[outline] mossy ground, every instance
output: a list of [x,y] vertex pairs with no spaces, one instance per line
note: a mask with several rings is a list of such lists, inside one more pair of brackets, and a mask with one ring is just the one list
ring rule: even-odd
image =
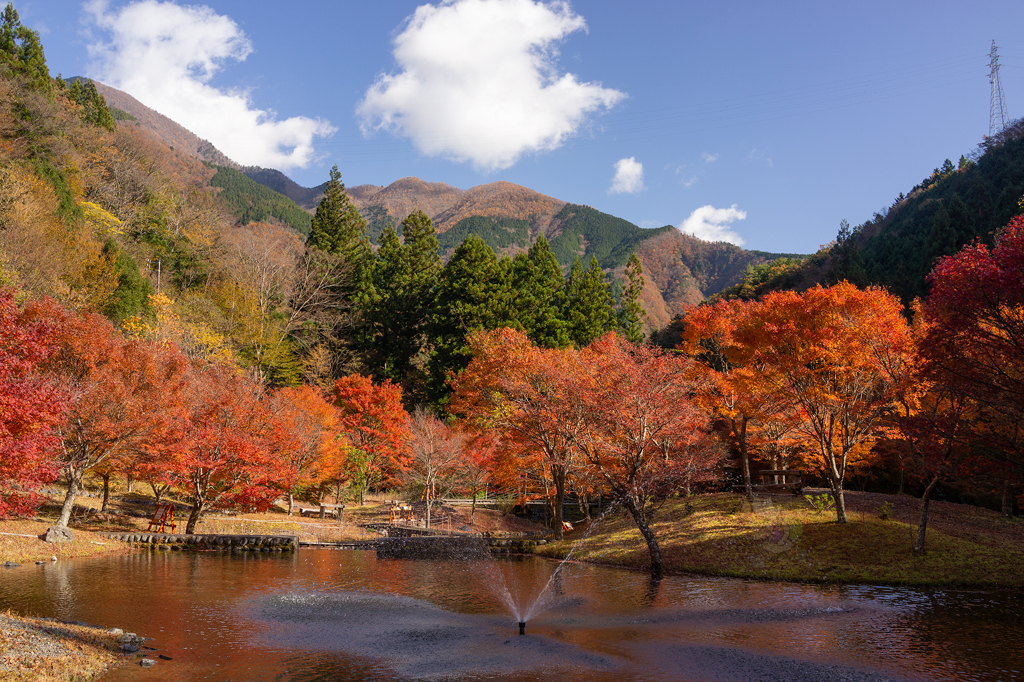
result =
[[[786,495],[759,496],[751,503],[739,494],[718,494],[668,500],[656,515],[653,525],[668,572],[794,581],[904,585],[1024,587],[1024,523],[981,508],[942,502],[932,502],[925,554],[916,556],[911,550],[921,502],[911,497],[847,492],[848,524],[836,524],[834,512],[817,513],[803,498]],[[620,511],[608,516],[587,538],[585,529],[578,528],[563,541],[538,548],[538,553],[560,558],[579,540],[574,559],[637,568],[649,566],[648,550],[629,516]],[[882,519],[881,509],[888,503],[888,519]]]

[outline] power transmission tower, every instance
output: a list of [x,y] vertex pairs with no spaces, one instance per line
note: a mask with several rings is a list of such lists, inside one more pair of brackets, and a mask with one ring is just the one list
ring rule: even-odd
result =
[[991,91],[989,137],[1002,132],[1008,119],[1003,91],[999,74],[999,67],[998,54],[995,41],[993,39],[990,54],[990,72],[989,76],[991,87]]

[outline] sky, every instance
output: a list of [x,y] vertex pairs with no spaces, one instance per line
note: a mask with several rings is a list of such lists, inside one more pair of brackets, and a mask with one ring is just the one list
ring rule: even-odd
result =
[[408,175],[465,188],[504,179],[571,203],[584,204],[647,228],[673,225],[698,236],[770,252],[811,253],[834,238],[843,219],[856,226],[883,210],[948,159],[971,153],[989,130],[989,51],[995,39],[1009,118],[1024,117],[1024,2],[1004,2],[660,2],[481,0],[355,2],[215,0],[190,4],[168,0],[20,0],[15,3],[23,24],[40,32],[51,74],[85,75],[125,91],[209,141],[239,163],[280,169],[304,187],[321,184],[336,163],[347,186],[386,185]]

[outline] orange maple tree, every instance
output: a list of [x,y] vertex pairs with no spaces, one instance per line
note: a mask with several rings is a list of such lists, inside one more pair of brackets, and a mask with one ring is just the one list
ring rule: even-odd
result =
[[475,427],[494,431],[501,439],[501,447],[519,462],[518,470],[524,470],[525,461],[535,457],[541,461],[552,491],[552,527],[557,538],[562,538],[562,511],[568,476],[582,463],[576,438],[584,427],[584,405],[567,393],[566,377],[577,378],[586,375],[578,353],[572,350],[538,348],[522,331],[505,328],[499,330],[474,332],[467,340],[474,357],[467,368],[453,381],[454,394],[449,410],[463,416]]
[[210,508],[244,507],[258,509],[268,508],[281,489],[286,467],[281,459],[271,455],[271,416],[266,406],[262,386],[254,379],[222,365],[195,366],[187,375],[171,431],[150,449],[163,463],[165,480],[181,490],[192,506],[184,532],[193,533],[203,513]]
[[720,447],[709,437],[709,416],[690,399],[700,384],[691,373],[692,360],[649,346],[633,345],[613,332],[595,341],[582,352],[582,365],[590,375],[582,382],[579,377],[565,377],[576,385],[568,390],[585,407],[584,427],[574,438],[590,464],[596,469],[613,495],[631,515],[649,549],[652,576],[660,577],[664,570],[658,541],[650,524],[658,502],[696,478],[715,478],[722,455]]
[[410,465],[410,458],[406,447],[409,417],[402,404],[402,388],[388,380],[375,385],[370,377],[354,374],[337,380],[331,397],[335,406],[339,409],[341,429],[350,444],[347,461],[352,483],[356,486],[361,504],[365,503],[365,493],[368,488],[397,483],[401,474]]
[[297,387],[281,388],[268,398],[268,408],[272,415],[271,438],[273,448],[282,465],[281,480],[288,497],[288,516],[293,514],[295,492],[299,489],[313,487],[323,482],[340,463],[347,443],[342,438],[340,416],[336,407],[327,401],[321,390],[306,383]]
[[57,350],[41,365],[68,396],[69,401],[64,420],[57,427],[60,443],[58,462],[68,487],[57,526],[67,527],[84,474],[112,458],[136,455],[165,430],[171,412],[166,408],[175,401],[188,362],[174,347],[121,338],[108,320],[95,313],[74,313],[51,299],[45,298],[27,303],[24,313],[28,319],[46,321],[53,325]]
[[783,397],[798,409],[801,417],[796,430],[813,445],[818,465],[834,496],[838,523],[847,522],[843,492],[844,480],[851,452],[881,431],[884,418],[892,413],[910,378],[909,364],[914,352],[909,326],[903,317],[900,300],[880,288],[859,289],[847,282],[826,288],[819,286],[801,293],[789,291],[770,293],[751,307],[738,323],[735,334],[740,343],[737,362],[755,370],[771,392]]

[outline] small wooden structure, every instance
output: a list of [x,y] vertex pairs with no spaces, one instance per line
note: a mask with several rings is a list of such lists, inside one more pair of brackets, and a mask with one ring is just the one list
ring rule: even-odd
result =
[[299,507],[300,518],[301,516],[317,517],[321,519],[332,518],[336,518],[340,520],[346,504],[321,504],[317,507]]
[[173,504],[167,503],[160,503],[157,507],[149,523],[147,531],[152,532],[157,525],[156,533],[165,533],[168,525],[173,535],[176,528],[174,517],[175,508]]
[[394,502],[390,508],[389,525],[396,525],[402,523],[406,525],[411,525],[413,518],[411,505]]
[[750,486],[753,492],[783,493],[791,493],[795,495],[801,495],[803,487],[803,470],[759,470],[758,472],[763,484]]

